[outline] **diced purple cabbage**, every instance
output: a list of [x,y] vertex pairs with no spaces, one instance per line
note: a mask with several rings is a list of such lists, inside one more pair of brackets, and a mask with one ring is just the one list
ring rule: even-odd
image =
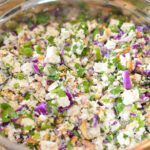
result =
[[47,115],[48,114],[47,105],[45,102],[42,102],[36,106],[34,111],[39,115],[43,114],[41,115]]
[[144,93],[141,97],[140,95],[140,99],[143,101],[141,102],[145,102],[149,100],[150,100],[150,92],[148,92]]
[[136,114],[132,112],[129,114],[134,117],[136,116]]
[[24,105],[26,104],[22,105],[15,111],[17,112],[21,111],[24,107],[25,108],[26,105]]
[[116,40],[120,40],[123,35],[124,35],[124,31],[120,29],[119,33],[113,38]]
[[144,36],[144,40],[147,42],[149,42],[150,40],[150,38],[146,36]]
[[145,75],[149,77],[150,77],[150,70],[144,70],[143,73]]
[[67,130],[67,134],[71,139],[73,137],[73,133],[69,130]]
[[114,121],[111,125],[113,126],[117,124],[117,121]]
[[67,89],[65,89],[65,92],[69,100],[72,101],[73,97],[72,93]]
[[150,49],[146,51],[145,54],[146,56],[150,56]]
[[70,103],[71,104],[65,107],[60,107],[58,108],[58,112],[62,113],[72,107],[74,103],[73,102],[72,100]]
[[4,123],[0,123],[0,131],[4,129],[2,128],[4,128],[10,123],[6,122]]
[[33,65],[34,72],[37,74],[38,74],[40,70],[39,69],[38,65],[35,63]]
[[34,63],[38,63],[39,62],[37,58],[35,58],[31,61]]
[[136,28],[138,32],[143,32],[144,26],[137,26]]
[[48,80],[46,81],[47,85],[51,85],[54,81],[52,80]]
[[94,113],[92,126],[95,127],[97,126],[98,122],[98,116],[99,115],[95,114]]
[[132,88],[132,84],[130,78],[130,74],[128,70],[124,70],[126,71],[123,71],[122,78],[123,76],[123,84],[124,88],[128,90]]
[[66,146],[62,146],[58,149],[61,150],[66,150]]
[[141,46],[138,42],[136,45],[135,43],[132,47],[133,49],[137,49],[141,48]]

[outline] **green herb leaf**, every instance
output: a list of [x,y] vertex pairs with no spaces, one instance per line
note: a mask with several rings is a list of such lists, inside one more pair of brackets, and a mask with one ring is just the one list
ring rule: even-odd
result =
[[36,20],[37,24],[45,24],[49,22],[50,16],[48,13],[44,12],[40,13],[38,13],[36,17]]
[[117,98],[116,102],[115,109],[117,112],[118,113],[122,112],[124,108],[124,103],[123,105],[122,98],[120,97],[118,98]]
[[82,77],[81,78],[83,77],[85,73],[85,69],[81,66],[79,65],[81,64],[76,63],[75,65],[75,69],[76,67],[78,77]]
[[118,59],[115,58],[112,60],[114,65],[115,65],[118,70],[124,70],[124,68]]
[[50,45],[54,45],[55,44],[54,40],[54,36],[49,36],[48,39],[47,39]]
[[96,61],[100,61],[102,56],[100,49],[101,48],[96,48],[95,51],[96,57]]
[[85,93],[88,93],[90,90],[90,84],[86,79],[84,82],[83,80],[83,85]]
[[20,50],[20,54],[25,56],[30,57],[33,55],[33,51],[32,48],[28,47],[22,47]]
[[123,93],[123,90],[121,86],[117,86],[119,87],[116,87],[110,91],[111,94],[116,95],[121,93],[122,91]]
[[67,150],[73,150],[73,146],[70,140],[67,144]]
[[60,77],[60,72],[59,74],[58,70],[56,66],[52,66],[48,68],[49,74],[48,79],[53,80],[58,80]]
[[96,35],[100,33],[100,30],[97,26],[94,30],[93,35],[93,37],[94,39]]
[[44,54],[42,50],[42,49],[41,45],[37,45],[36,50],[37,54]]
[[56,94],[60,97],[65,97],[66,95],[66,94],[63,89],[62,90],[59,86],[58,88],[54,89],[52,92]]
[[2,103],[1,106],[1,110],[2,110],[1,114],[2,122],[8,122],[12,120],[10,119],[13,119],[17,118],[18,115],[17,114],[10,105],[6,103]]
[[31,96],[32,95],[28,92],[27,92],[24,97],[25,100],[29,100]]
[[109,99],[103,99],[101,100],[105,103],[110,103],[111,100]]
[[19,72],[15,74],[14,77],[20,80],[22,80],[26,77],[25,76],[22,72]]

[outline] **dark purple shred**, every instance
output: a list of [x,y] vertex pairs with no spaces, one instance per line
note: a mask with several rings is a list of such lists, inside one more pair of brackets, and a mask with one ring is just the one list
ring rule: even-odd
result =
[[143,73],[145,75],[149,77],[150,77],[150,70],[144,70]]
[[74,136],[72,132],[69,130],[67,130],[67,135],[71,138]]
[[96,114],[94,114],[92,126],[95,127],[97,126],[98,122],[98,115]]
[[137,116],[135,113],[131,112],[130,115],[134,117]]
[[35,107],[35,112],[39,115],[43,114],[41,115],[47,115],[48,114],[47,105],[45,102],[42,102]]
[[145,54],[146,56],[150,56],[150,49],[146,51]]
[[136,28],[138,32],[143,32],[144,26],[137,26]]
[[134,49],[138,49],[143,47],[138,43],[136,44],[135,44],[131,47]]

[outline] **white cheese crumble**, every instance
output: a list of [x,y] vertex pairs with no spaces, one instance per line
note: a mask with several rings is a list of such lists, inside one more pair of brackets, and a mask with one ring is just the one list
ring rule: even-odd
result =
[[40,141],[40,146],[41,150],[58,150],[58,148],[57,143],[49,141]]
[[57,100],[58,106],[61,107],[65,107],[70,105],[70,102],[67,96],[65,97],[59,97]]
[[137,88],[136,89],[126,90],[122,93],[123,101],[124,104],[127,105],[133,104],[135,102],[139,100],[139,92]]
[[32,63],[27,63],[29,62],[25,63],[21,66],[21,70],[22,70],[24,74],[29,75],[31,75],[33,72],[33,67]]
[[57,48],[53,46],[49,47],[47,47],[47,51],[46,56],[44,60],[47,64],[48,63],[57,64],[61,62],[61,61]]
[[125,22],[124,24],[123,22],[123,26],[122,24],[121,29],[125,32],[129,31],[130,28],[136,26],[132,23]]
[[110,50],[111,50],[115,49],[116,45],[116,43],[114,41],[108,40],[106,44],[105,45],[106,48]]
[[94,67],[94,71],[98,73],[103,72],[110,73],[115,71],[115,67],[113,66],[110,67],[112,68],[108,68],[108,64],[106,63],[102,63],[98,62],[100,63],[95,63],[93,67]]
[[35,124],[34,120],[33,120],[29,118],[23,118],[21,121],[21,125],[24,126],[30,126],[34,127],[35,125]]

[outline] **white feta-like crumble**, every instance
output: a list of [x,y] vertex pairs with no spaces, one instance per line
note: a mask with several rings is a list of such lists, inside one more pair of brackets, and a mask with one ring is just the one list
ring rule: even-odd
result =
[[56,47],[53,46],[49,47],[48,45],[47,50],[46,56],[44,60],[47,64],[48,63],[57,64],[61,62],[61,60],[59,54],[59,53]]

